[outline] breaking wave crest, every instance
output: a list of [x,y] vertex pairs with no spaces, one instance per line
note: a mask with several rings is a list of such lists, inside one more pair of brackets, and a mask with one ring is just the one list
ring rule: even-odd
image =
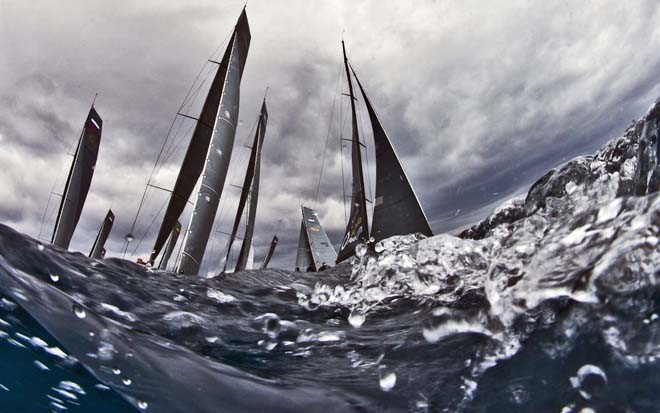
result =
[[0,381],[0,406],[15,411],[165,411],[169,412],[262,411],[412,411],[416,412],[455,411],[652,411],[660,402],[660,286],[660,174],[658,144],[660,105],[654,105],[644,118],[592,156],[579,157],[551,171],[534,184],[525,198],[512,199],[483,221],[455,236],[445,234],[427,238],[412,234],[359,247],[351,265],[340,265],[318,275],[266,269],[210,279],[192,278],[149,269],[118,259],[94,260],[45,245],[0,225],[0,347],[4,366]]

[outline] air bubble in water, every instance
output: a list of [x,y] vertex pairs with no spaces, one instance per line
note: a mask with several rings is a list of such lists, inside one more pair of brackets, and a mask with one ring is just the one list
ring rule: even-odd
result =
[[138,401],[137,404],[138,408],[142,410],[146,410],[148,407],[148,403],[145,401]]
[[74,313],[78,318],[83,319],[86,317],[86,313],[84,309],[84,308],[77,304],[74,304],[73,309]]
[[577,372],[576,376],[570,378],[570,382],[573,388],[577,390],[584,399],[589,400],[593,395],[595,393],[601,390],[607,383],[607,377],[603,370],[597,366],[588,364],[584,364]]
[[118,368],[116,368],[112,370],[113,374],[117,375],[121,374],[121,370]]
[[388,392],[394,388],[396,384],[396,376],[395,372],[391,371],[384,370],[380,372],[379,379],[379,383],[380,387],[383,391]]
[[123,378],[122,381],[123,384],[127,386],[131,385],[132,384],[132,380],[129,378]]
[[53,282],[58,282],[60,278],[60,276],[56,274],[52,274],[51,273],[50,278]]

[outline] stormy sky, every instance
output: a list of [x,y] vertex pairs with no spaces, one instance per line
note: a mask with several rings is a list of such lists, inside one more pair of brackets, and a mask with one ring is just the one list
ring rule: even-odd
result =
[[[225,245],[239,191],[229,184],[240,185],[249,153],[247,145],[267,86],[269,119],[263,151],[261,191],[255,234],[256,259],[260,261],[274,233],[281,239],[272,266],[292,268],[303,204],[316,208],[332,242],[339,244],[345,224],[339,138],[350,133],[344,124],[349,114],[345,80],[341,76],[341,40],[343,35],[352,62],[398,152],[435,232],[451,231],[482,218],[503,200],[521,193],[545,171],[577,155],[591,153],[641,115],[660,94],[660,4],[656,0],[561,2],[533,1],[250,1],[247,8],[252,40],[241,87],[240,118],[230,172],[202,272],[214,271]],[[244,3],[240,1],[12,1],[0,0],[0,222],[34,237],[50,240],[59,198],[53,194],[42,224],[50,192],[61,193],[78,135],[95,94],[99,93],[95,106],[104,121],[104,131],[93,183],[70,249],[88,253],[105,213],[110,206],[118,217],[107,245],[109,257],[119,255],[146,183],[174,116],[201,68],[204,81],[212,67],[203,65],[218,47],[222,51]],[[132,243],[127,258],[145,257],[152,246],[168,193],[151,189],[134,232],[140,243]],[[172,154],[154,177],[154,184],[171,189],[189,138],[190,120],[176,119]],[[209,84],[207,80],[185,112],[196,117]],[[371,139],[366,109],[360,109],[361,126],[368,146]],[[371,184],[374,176],[373,147],[368,148]],[[318,199],[319,170],[329,135]],[[344,151],[345,174],[350,159]]]

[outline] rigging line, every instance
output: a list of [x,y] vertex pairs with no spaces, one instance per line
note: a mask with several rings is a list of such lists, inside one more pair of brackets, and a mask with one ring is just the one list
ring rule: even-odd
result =
[[[364,119],[362,116],[361,109],[358,105],[357,111],[358,119],[361,126],[362,134],[362,140],[364,144],[364,151],[366,159],[367,169],[367,180],[369,191],[369,198],[373,200],[372,187],[370,176],[371,169],[369,163],[369,151],[367,150],[366,141],[364,133],[365,129],[364,124]],[[364,192],[364,187],[363,190]]]
[[[175,123],[178,117],[178,114],[184,106],[203,71],[209,62],[207,60],[202,66],[190,87],[179,109],[173,119],[162,145],[151,173],[147,181],[147,185],[151,182],[155,171],[161,158],[164,149],[167,143]],[[145,188],[129,233],[133,232],[138,218],[144,203],[145,198],[149,187],[145,185]],[[211,56],[212,58],[222,46],[221,43],[216,49]],[[128,245],[127,245],[124,254],[128,249]]]
[[194,124],[189,126],[187,130],[181,137],[174,147],[165,155],[156,173],[156,175],[158,174],[164,165],[164,164],[168,162],[171,157],[176,153],[183,143],[184,141],[183,137],[187,136],[191,131],[194,127],[195,126]]
[[[339,143],[340,157],[341,163],[342,185],[342,198],[343,206],[345,221],[345,228],[348,224],[348,218],[346,208],[346,200],[345,177],[344,169],[343,152],[343,139],[344,117],[344,113],[343,100],[340,100],[340,115]],[[343,78],[343,75],[340,77]]]
[[[343,132],[347,125],[350,117],[347,113],[343,120],[343,124],[340,125],[341,129],[339,138],[342,169],[342,179],[343,197],[344,209],[345,221],[345,225],[348,225],[348,215],[346,207],[346,198],[352,198],[352,196],[347,196],[346,194],[344,173],[343,150],[344,146],[343,141],[352,141],[352,139],[348,140],[343,138]],[[350,111],[349,106],[346,106],[345,111],[348,112]],[[351,148],[351,167],[352,165],[352,146]],[[351,174],[351,180],[352,178],[352,172]],[[352,181],[351,183],[351,189],[352,187]],[[352,188],[351,193],[352,195]]]
[[337,76],[337,80],[333,100],[326,138],[325,143],[319,175],[316,192],[315,198],[315,202],[318,206],[320,192],[320,188],[321,182],[327,150],[330,136],[332,124],[333,122],[337,96],[340,85],[341,65],[340,63],[339,67],[339,71]]
[[[189,111],[199,95],[200,90],[211,75],[213,67],[207,63],[202,68],[202,69],[195,80],[179,109],[175,118],[174,122],[181,118],[179,116],[188,103],[188,109]],[[159,165],[154,175],[158,174],[162,168],[163,165],[167,162],[180,146],[184,139],[196,124],[194,122],[183,135],[178,135],[185,121],[181,120],[177,129],[173,136],[169,141],[169,144],[163,156],[157,160],[157,164],[160,161]],[[195,84],[199,78],[205,66],[207,69],[203,79],[194,90]],[[170,135],[168,132],[168,139]]]
[[45,220],[47,213],[52,197],[55,188],[55,184],[54,184],[48,198],[46,207],[43,214],[40,227],[39,233],[37,239],[39,239],[40,241],[45,221]]
[[143,233],[141,237],[135,247],[131,255],[135,255],[138,249],[149,231],[155,222],[160,213],[163,209],[167,203],[167,199],[161,206],[154,216],[150,224],[146,230]]

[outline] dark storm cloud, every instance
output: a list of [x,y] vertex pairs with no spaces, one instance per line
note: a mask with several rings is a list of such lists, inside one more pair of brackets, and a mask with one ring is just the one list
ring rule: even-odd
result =
[[[270,117],[263,155],[261,192],[255,243],[257,260],[261,259],[275,232],[280,239],[273,265],[291,267],[298,236],[301,203],[317,208],[332,240],[338,243],[345,223],[342,194],[342,174],[339,139],[351,132],[338,124],[348,116],[348,100],[335,89],[342,69],[340,41],[343,33],[352,62],[402,160],[436,232],[460,227],[483,216],[503,199],[519,193],[546,170],[578,154],[591,152],[609,138],[621,133],[632,118],[640,116],[660,92],[657,81],[660,68],[660,13],[658,3],[646,0],[630,4],[611,1],[565,4],[550,2],[387,2],[277,2],[252,0],[247,8],[253,38],[242,84],[240,120],[228,183],[241,184],[250,136],[267,85]],[[120,253],[124,234],[130,229],[144,186],[174,116],[202,63],[228,36],[243,2],[196,1],[190,4],[149,1],[123,2],[120,7],[103,1],[37,2],[0,2],[0,86],[0,161],[4,167],[0,179],[0,221],[36,237],[51,188],[60,192],[70,160],[66,152],[77,137],[94,94],[99,93],[96,106],[104,120],[104,134],[91,191],[71,248],[87,252],[108,208],[112,207],[118,217],[108,244],[111,255]],[[151,189],[134,233],[148,233],[136,254],[145,256],[157,228],[146,231],[167,198],[167,194]],[[175,143],[176,149],[153,180],[163,187],[172,187],[184,152],[191,122],[184,120]],[[215,231],[226,231],[231,224],[238,191],[230,186],[225,192]],[[213,268],[226,240],[220,233],[211,242],[205,267]],[[208,80],[194,103],[182,111],[195,117],[204,98]],[[359,110],[366,143],[371,141],[366,110]],[[46,237],[50,235],[57,198],[47,213]],[[317,203],[317,185],[322,161],[324,165]],[[368,156],[373,184],[373,155]],[[348,155],[344,151],[344,169],[348,172]],[[338,91],[347,92],[344,80]],[[334,99],[333,125],[329,124]],[[329,142],[323,156],[329,126]]]

